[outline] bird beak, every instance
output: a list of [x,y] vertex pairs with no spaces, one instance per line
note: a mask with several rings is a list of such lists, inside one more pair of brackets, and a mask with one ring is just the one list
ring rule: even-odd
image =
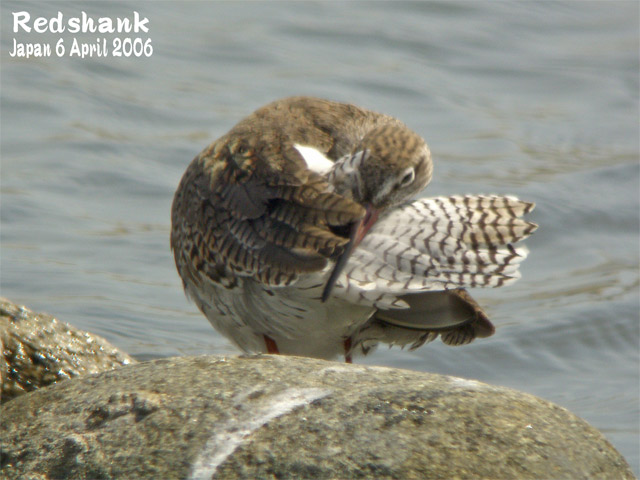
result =
[[351,241],[354,243],[353,248],[355,248],[359,245],[366,234],[368,232],[378,219],[380,210],[374,208],[370,205],[367,205],[365,215],[358,225],[354,234],[352,231]]
[[352,224],[350,235],[350,240],[343,253],[338,259],[325,286],[321,299],[324,303],[328,298],[338,277],[346,265],[349,258],[354,249],[360,244],[366,234],[376,222],[381,211],[367,204],[365,216],[359,222]]

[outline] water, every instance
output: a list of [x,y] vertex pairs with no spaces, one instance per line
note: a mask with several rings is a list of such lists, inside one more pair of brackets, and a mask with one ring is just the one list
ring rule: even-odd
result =
[[[169,213],[173,192],[190,159],[253,109],[282,96],[306,94],[347,101],[397,116],[426,138],[435,158],[435,177],[428,194],[511,193],[538,204],[531,218],[542,226],[528,243],[531,250],[520,283],[505,289],[473,292],[498,327],[497,335],[462,348],[449,348],[437,342],[414,352],[382,349],[361,362],[455,375],[523,390],[565,406],[600,429],[624,455],[639,475],[639,150],[638,2],[310,3],[187,3],[147,2],[34,3],[1,2],[1,222],[1,295],[101,335],[140,359],[189,354],[236,352],[184,298],[169,248]],[[10,58],[14,38],[21,42],[94,41],[95,35],[12,33],[12,12],[25,10],[36,16],[79,16],[82,9],[91,16],[130,17],[134,9],[148,18],[154,52],[150,58]]]

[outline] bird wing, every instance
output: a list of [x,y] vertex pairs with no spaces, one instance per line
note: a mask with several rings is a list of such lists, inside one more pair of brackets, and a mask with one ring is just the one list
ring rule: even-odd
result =
[[409,346],[413,349],[440,336],[443,342],[450,345],[464,345],[479,337],[489,337],[495,330],[484,311],[462,287],[496,287],[510,284],[519,278],[519,266],[529,253],[526,247],[512,245],[530,235],[538,226],[520,218],[534,208],[534,204],[521,201],[514,197],[490,195],[468,195],[447,197],[425,198],[400,206],[378,221],[353,253],[343,274],[338,281],[334,294],[352,302],[377,307],[370,321],[355,334],[352,345],[365,351],[380,342]]
[[447,345],[455,346],[468,344],[478,337],[482,338],[490,336],[496,331],[483,310],[464,289],[423,292],[405,295],[401,297],[410,307],[405,309],[377,310],[369,322],[353,336],[352,345],[354,349],[360,349],[365,353],[380,342],[392,345],[408,346],[412,350],[439,337]]
[[347,243],[349,226],[364,216],[364,209],[352,201],[328,191],[325,180],[319,175],[308,170],[301,156],[294,148],[267,135],[263,144],[250,143],[256,137],[253,131],[233,131],[200,153],[188,168],[175,195],[172,213],[172,248],[177,252],[176,263],[193,278],[203,273],[212,280],[230,286],[237,276],[252,277],[267,285],[277,286],[290,284],[300,274],[322,270],[332,256],[340,254]]
[[458,196],[426,198],[417,200],[394,209],[376,223],[353,253],[336,286],[335,295],[352,302],[365,305],[373,305],[379,309],[411,308],[403,295],[468,287],[497,287],[512,283],[520,277],[519,265],[528,255],[527,247],[511,245],[530,235],[538,226],[520,218],[534,208],[534,204],[521,201],[514,197],[491,195]]

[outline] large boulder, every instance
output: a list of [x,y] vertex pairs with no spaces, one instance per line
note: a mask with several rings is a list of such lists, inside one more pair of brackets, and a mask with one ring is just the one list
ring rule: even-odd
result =
[[36,313],[23,306],[17,305],[4,298],[0,298],[0,399],[5,402],[15,397],[62,380],[88,373],[96,373],[136,362],[133,358],[121,351],[99,336],[82,331],[47,314]]
[[458,378],[386,368],[341,364],[312,359],[274,356],[236,357],[200,356],[156,360],[67,381],[31,393],[2,406],[2,471],[4,478],[178,479],[242,478],[251,479],[295,478],[334,479],[361,478],[432,479],[477,478],[500,479],[634,479],[625,460],[596,429],[566,410],[531,395]]

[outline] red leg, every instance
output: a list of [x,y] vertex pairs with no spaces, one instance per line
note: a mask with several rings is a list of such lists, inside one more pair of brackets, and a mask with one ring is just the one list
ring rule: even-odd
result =
[[344,340],[345,362],[346,363],[352,363],[351,346],[352,346],[351,337],[348,337],[348,338]]
[[279,354],[279,351],[276,343],[273,339],[266,335],[263,335],[267,349],[267,353],[272,354]]

